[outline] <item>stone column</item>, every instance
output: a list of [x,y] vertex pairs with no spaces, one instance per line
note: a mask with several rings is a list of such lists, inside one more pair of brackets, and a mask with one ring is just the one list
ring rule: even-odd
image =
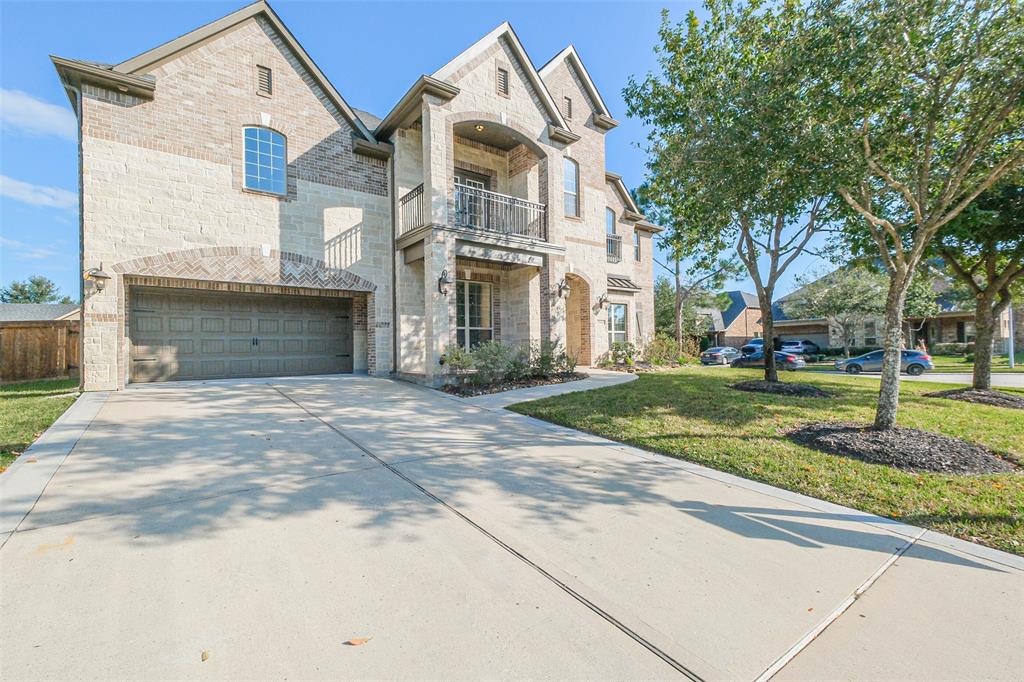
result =
[[422,147],[424,188],[426,223],[448,225],[448,195],[450,159],[448,157],[448,139],[446,113],[440,100],[430,95],[424,95],[422,106]]
[[456,284],[447,285],[447,294],[439,293],[438,280],[446,270],[453,281],[456,273],[455,237],[451,232],[434,229],[425,241],[424,256],[425,369],[425,373],[428,379],[432,380],[440,377],[447,370],[439,362],[448,346],[455,343]]

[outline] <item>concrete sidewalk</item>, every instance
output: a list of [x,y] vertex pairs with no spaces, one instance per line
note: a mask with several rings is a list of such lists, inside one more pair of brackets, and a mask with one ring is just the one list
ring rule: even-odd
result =
[[[262,679],[267,678],[574,678],[823,679],[1015,679],[1024,667],[1024,559],[893,522],[398,382],[356,376],[151,387],[111,394],[1,552],[0,616],[13,630],[0,655],[4,678]],[[352,637],[372,638],[363,646],[343,646]]]

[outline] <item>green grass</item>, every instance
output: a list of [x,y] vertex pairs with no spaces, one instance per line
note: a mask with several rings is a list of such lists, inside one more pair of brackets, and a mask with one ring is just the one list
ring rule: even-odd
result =
[[47,428],[74,402],[75,396],[60,395],[77,390],[78,379],[56,379],[14,384],[0,385],[0,473],[4,470]]
[[[568,394],[511,406],[515,411],[819,498],[1024,555],[1024,473],[977,476],[956,476],[909,472],[815,451],[787,440],[785,432],[801,423],[832,420],[870,423],[873,418],[878,385],[852,377],[806,373],[784,375],[783,380],[813,384],[838,395],[830,400],[775,396],[731,390],[726,384],[762,376],[757,370],[685,368],[668,372],[640,375],[637,381],[598,390]],[[943,388],[934,384],[908,381],[902,383],[899,424],[977,442],[1020,464],[1024,463],[1024,411],[925,397],[920,394]]]

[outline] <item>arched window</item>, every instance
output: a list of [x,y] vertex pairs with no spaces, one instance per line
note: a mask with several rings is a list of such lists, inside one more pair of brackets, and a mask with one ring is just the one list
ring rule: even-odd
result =
[[573,217],[579,217],[580,210],[579,203],[579,173],[578,164],[573,160],[567,157],[564,160],[564,178],[563,182],[564,200],[564,212],[566,216]]
[[275,131],[260,127],[245,127],[244,132],[244,185],[246,189],[283,195],[287,193],[286,174],[286,153],[284,136]]

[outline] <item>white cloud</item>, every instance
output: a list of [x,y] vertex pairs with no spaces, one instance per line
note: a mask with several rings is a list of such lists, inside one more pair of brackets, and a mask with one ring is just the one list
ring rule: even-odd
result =
[[0,175],[0,196],[7,197],[25,203],[33,205],[69,209],[76,207],[78,203],[77,193],[60,188],[33,184]]
[[33,135],[51,135],[70,140],[77,140],[77,120],[69,107],[56,105],[36,98],[24,91],[0,89],[0,123],[6,128],[10,128]]
[[61,252],[50,248],[34,246],[26,243],[0,236],[0,247],[7,249],[11,249],[17,258],[28,260],[46,260],[64,255]]

